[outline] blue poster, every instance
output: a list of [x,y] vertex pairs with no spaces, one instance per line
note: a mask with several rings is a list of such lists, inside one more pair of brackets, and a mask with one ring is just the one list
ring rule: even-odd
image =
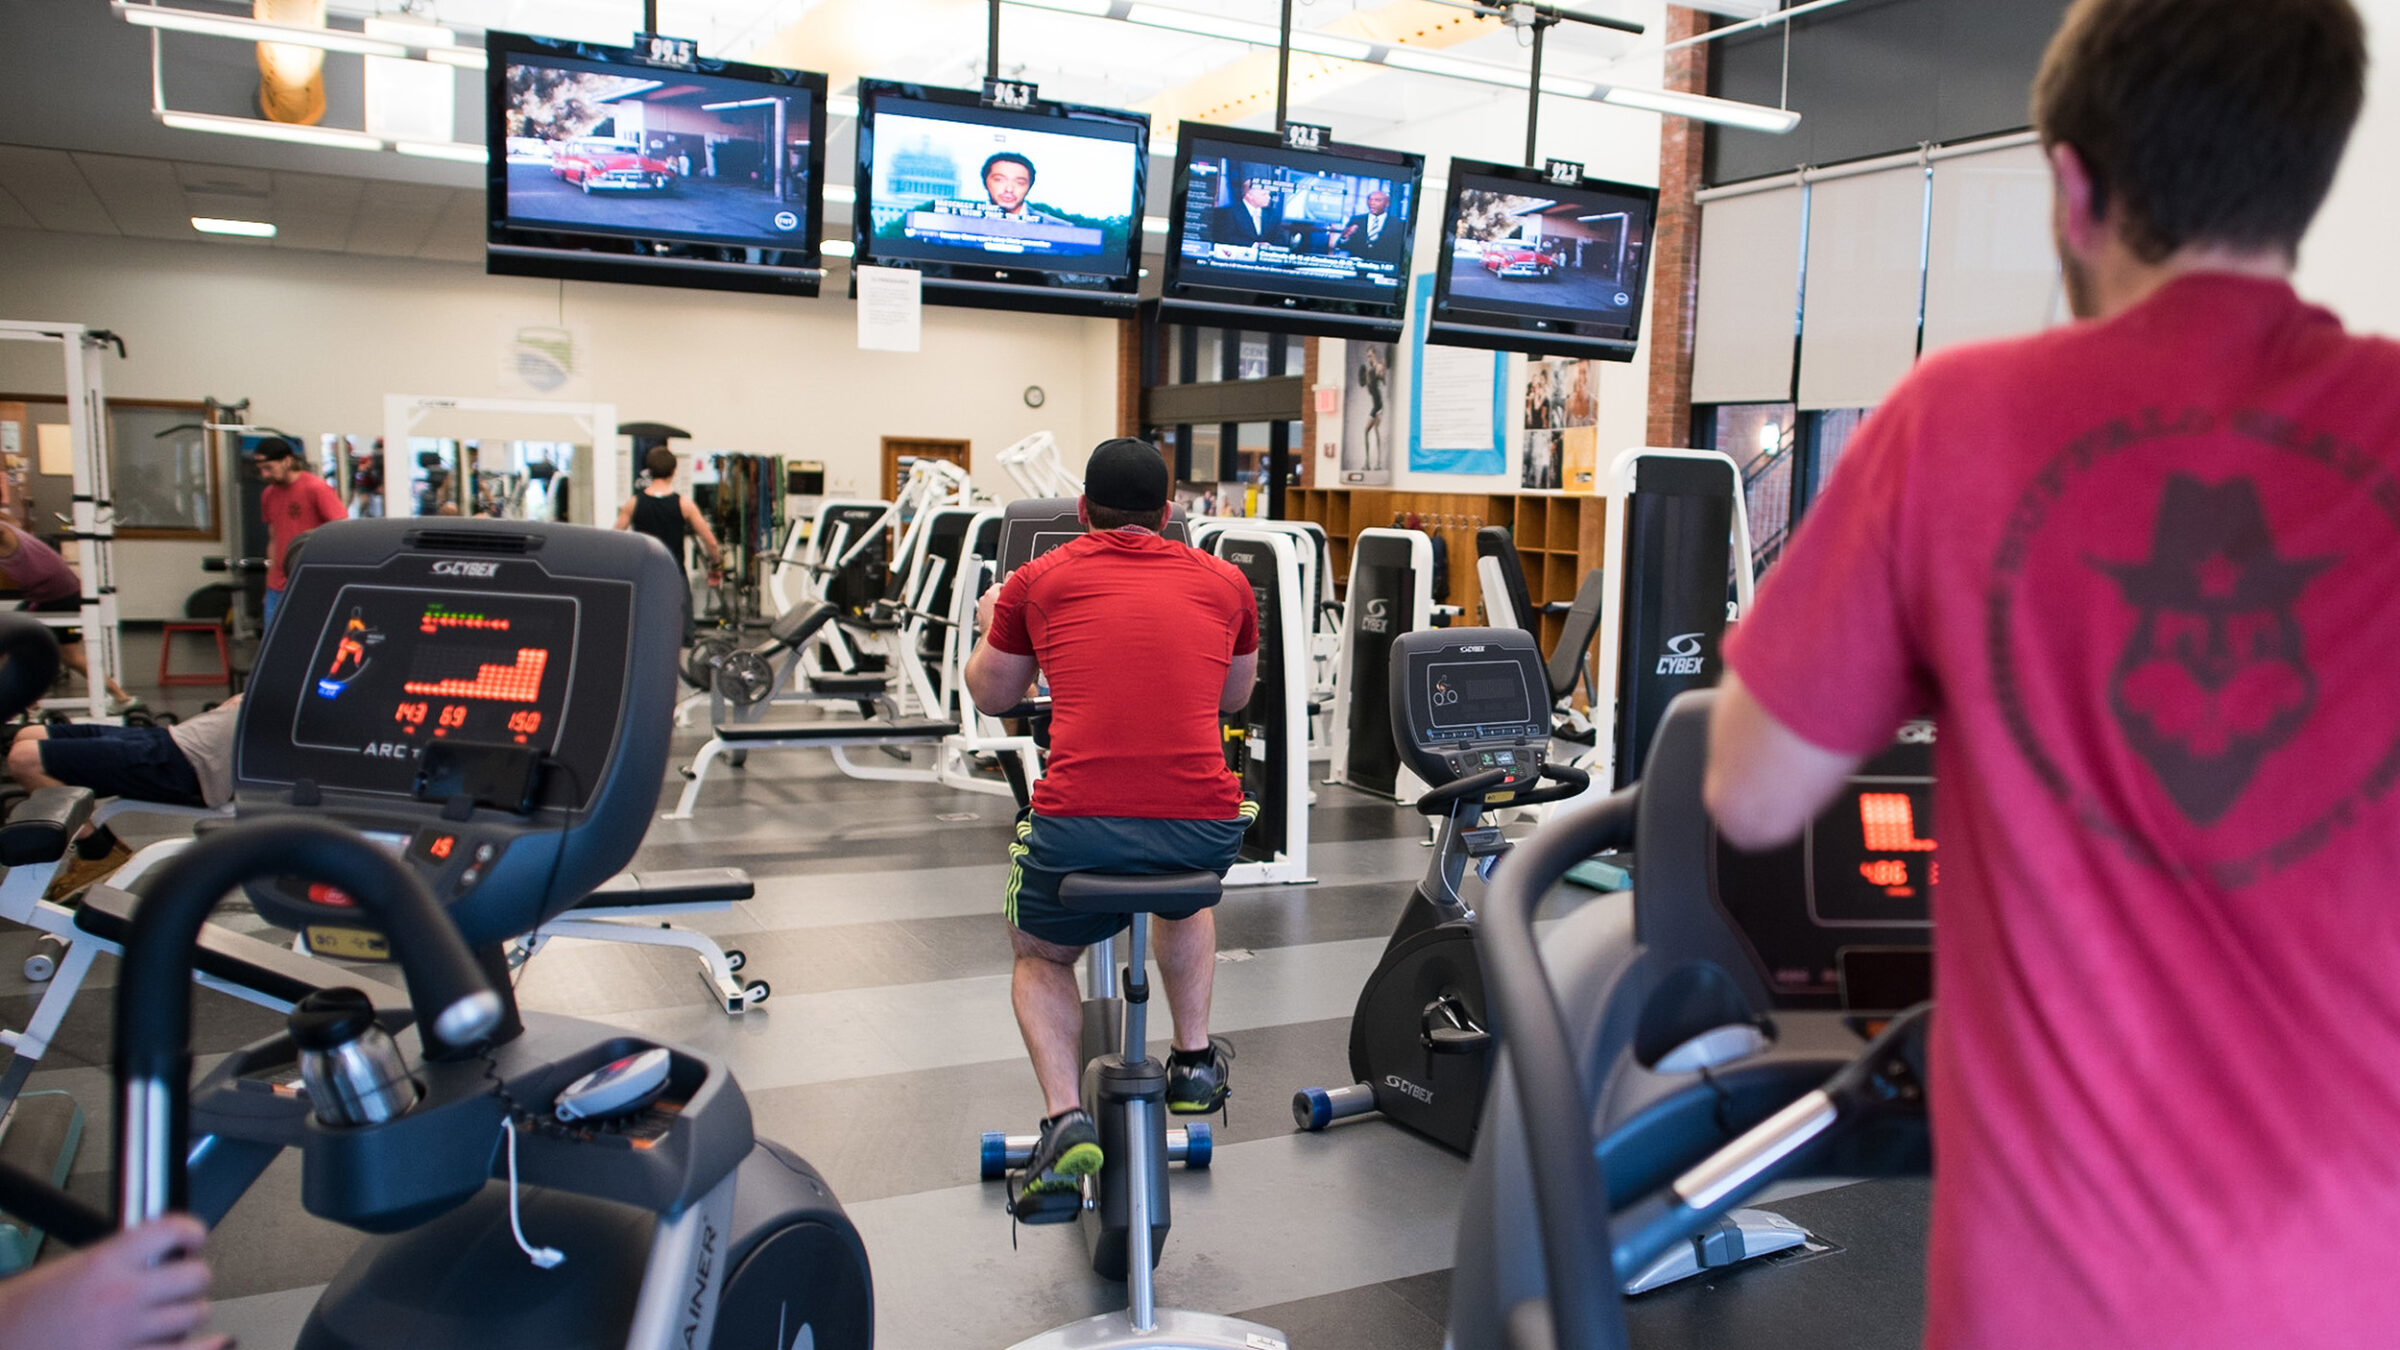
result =
[[[1426,391],[1428,387],[1428,334],[1435,278],[1425,274],[1415,279],[1410,333],[1411,355],[1411,403],[1409,457],[1411,472],[1474,475],[1500,475],[1506,473],[1505,406],[1507,354],[1487,354],[1445,347],[1435,348],[1435,424],[1428,435]],[[1489,428],[1481,424],[1484,381],[1488,380]],[[1474,426],[1471,432],[1461,429],[1461,415]]]

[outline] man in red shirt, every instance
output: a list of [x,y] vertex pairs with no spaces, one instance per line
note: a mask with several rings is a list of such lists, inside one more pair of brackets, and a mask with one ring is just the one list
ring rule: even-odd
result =
[[1929,1271],[1928,1344],[1938,1347],[2173,1346],[2181,1350],[2400,1345],[2391,1219],[2400,1198],[2400,704],[2400,345],[2351,335],[2287,284],[2298,244],[2331,182],[2363,97],[2364,33],[2348,0],[2076,0],[2034,86],[2034,118],[2055,176],[2055,234],[2078,324],[1928,357],[1868,420],[1755,610],[1728,644],[1729,675],[1713,727],[1708,803],[1725,836],[1747,848],[1789,840],[1910,713],[1938,716],[1942,854],[1931,1088],[1937,1177]]
[[267,485],[261,495],[261,510],[269,531],[264,623],[270,629],[288,579],[283,563],[293,540],[322,524],[346,518],[347,513],[337,494],[320,478],[310,472],[291,440],[279,437],[267,441],[255,451],[255,460]]
[[[1074,871],[1142,873],[1229,869],[1255,810],[1224,760],[1219,712],[1244,707],[1256,680],[1258,632],[1255,598],[1247,581],[1230,564],[1161,537],[1171,485],[1165,463],[1153,445],[1120,437],[1092,452],[1079,512],[1090,532],[1025,564],[979,602],[980,641],[965,670],[967,686],[978,707],[994,713],[1020,703],[1038,668],[1048,676],[1053,710],[1049,754],[1029,810],[1018,817],[1005,910],[1015,955],[1012,1000],[1046,1103],[1040,1143],[1026,1170],[1025,1193],[1070,1190],[1104,1163],[1096,1131],[1080,1102],[1080,996],[1072,967],[1082,949],[1127,927],[1124,917],[1068,911],[1056,900],[1061,879]],[[1168,1068],[1168,1109],[1181,1115],[1214,1112],[1228,1096],[1227,1045],[1207,1033],[1215,954],[1213,912],[1205,908],[1183,916],[1159,915],[1152,930],[1175,1032]]]

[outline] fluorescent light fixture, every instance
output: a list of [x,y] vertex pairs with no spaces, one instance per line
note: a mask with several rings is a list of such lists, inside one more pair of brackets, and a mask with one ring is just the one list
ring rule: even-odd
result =
[[474,143],[410,141],[395,141],[391,148],[402,154],[426,158],[477,164],[488,164],[488,152],[485,146]]
[[1168,233],[1170,226],[1169,218],[1153,216],[1145,216],[1142,220],[1142,227],[1146,233],[1159,234]]
[[410,47],[431,49],[456,47],[456,32],[435,23],[406,17],[375,16],[363,20],[362,31],[369,38],[394,42]]
[[466,68],[481,70],[488,68],[488,53],[480,48],[451,46],[445,47],[427,48],[425,58],[429,61]]
[[856,199],[856,190],[852,185],[828,184],[823,188],[823,200],[828,203],[847,204],[854,204]]
[[1112,17],[1115,7],[1115,0],[1010,0],[1015,4],[1025,7],[1093,17]]
[[112,6],[121,17],[133,25],[255,42],[273,42],[355,54],[401,58],[409,53],[404,43],[368,37],[362,33],[326,28],[312,28],[277,24],[149,4],[134,4],[119,0]]
[[272,122],[261,119],[161,110],[157,115],[160,122],[170,128],[241,136],[321,147],[380,151],[386,148],[382,139],[360,131]]
[[1399,69],[1521,89],[1526,84],[1526,75],[1511,68],[1487,64],[1403,46],[1394,46],[1384,50],[1383,64]]
[[194,216],[190,218],[192,226],[200,232],[212,234],[265,239],[276,237],[278,226],[267,222]]
[[1641,88],[1609,87],[1600,97],[1600,101],[1665,115],[1682,116],[1713,123],[1774,134],[1787,133],[1800,123],[1800,113],[1695,94]]
[[1602,88],[1593,81],[1544,75],[1541,82],[1541,88],[1544,94],[1579,99],[1591,99]]
[[850,258],[854,256],[855,244],[852,240],[829,239],[822,242],[821,251],[827,257]]
[[[1267,47],[1279,47],[1282,35],[1279,26],[1228,18],[1155,4],[1133,3],[1123,16],[1127,22],[1205,37]],[[1334,34],[1295,28],[1291,35],[1292,50],[1344,60],[1366,61],[1374,54],[1375,43]]]
[[838,95],[830,95],[826,101],[826,109],[829,116],[855,119],[859,117],[861,110],[859,100],[853,95]]

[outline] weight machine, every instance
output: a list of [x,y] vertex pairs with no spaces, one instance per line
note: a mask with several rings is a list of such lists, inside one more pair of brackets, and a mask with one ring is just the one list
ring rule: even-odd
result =
[[1033,433],[1001,451],[998,457],[1000,464],[1028,498],[1080,497],[1084,489],[1083,481],[1066,468],[1058,442],[1054,434],[1046,430]]
[[[35,615],[48,627],[81,629],[89,668],[87,703],[90,721],[110,721],[108,686],[122,671],[113,552],[115,516],[107,442],[107,408],[99,353],[113,345],[122,360],[124,344],[114,333],[81,325],[30,321],[0,321],[0,340],[58,343],[61,347],[72,454],[72,538],[78,543],[82,601],[78,613]],[[28,444],[21,452],[34,456],[37,448]]]

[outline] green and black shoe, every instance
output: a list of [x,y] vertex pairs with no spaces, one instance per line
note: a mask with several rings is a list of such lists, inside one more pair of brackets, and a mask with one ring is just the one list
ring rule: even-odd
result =
[[1171,1115],[1205,1115],[1218,1111],[1230,1097],[1229,1068],[1234,1052],[1230,1042],[1221,1037],[1212,1037],[1209,1049],[1189,1053],[1178,1048],[1170,1054],[1167,1070],[1166,1101]]
[[1041,1122],[1040,1138],[1023,1172],[1015,1194],[1032,1197],[1079,1191],[1082,1177],[1099,1172],[1105,1162],[1095,1125],[1086,1112],[1077,1108]]

